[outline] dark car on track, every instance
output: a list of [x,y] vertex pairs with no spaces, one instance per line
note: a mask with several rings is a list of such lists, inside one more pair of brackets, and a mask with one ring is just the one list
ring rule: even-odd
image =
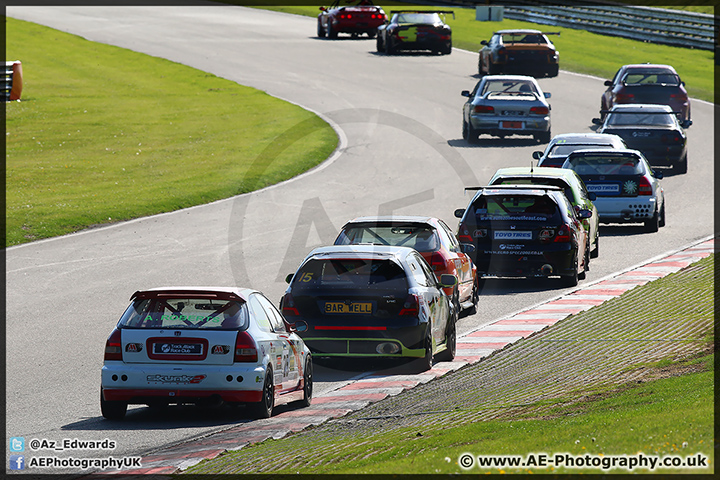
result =
[[457,286],[445,289],[446,294],[451,297],[457,310],[467,309],[470,314],[475,313],[479,297],[476,281],[476,269],[466,251],[474,249],[472,245],[461,245],[449,227],[441,219],[422,216],[377,216],[373,217],[359,217],[345,224],[334,243],[338,245],[349,245],[366,244],[407,246],[415,249],[423,256],[438,278],[445,273],[457,276],[458,281]]
[[371,0],[337,0],[328,7],[320,7],[321,12],[318,16],[317,25],[317,36],[333,39],[340,33],[350,34],[355,37],[361,34],[367,34],[371,39],[377,35],[377,28],[385,22],[386,16],[382,8],[373,4]]
[[540,77],[554,77],[558,75],[559,69],[559,53],[552,42],[548,39],[547,35],[559,35],[559,32],[543,32],[531,29],[514,29],[495,32],[489,41],[481,41],[483,48],[479,51],[478,70],[479,75],[514,74],[530,75]]
[[434,354],[439,359],[450,361],[455,357],[457,312],[443,289],[457,283],[453,275],[441,275],[439,282],[429,265],[415,249],[407,247],[367,245],[335,245],[314,249],[302,263],[295,274],[287,277],[289,285],[281,302],[282,312],[289,322],[305,321],[309,328],[299,333],[316,358],[341,357],[358,359],[369,358],[401,358],[413,360],[420,372],[431,368]]
[[684,83],[672,66],[657,64],[633,64],[622,66],[611,80],[604,81],[604,85],[608,87],[601,97],[601,112],[610,110],[616,104],[660,104],[670,106],[673,111],[678,112],[680,121],[687,121],[691,119],[691,110],[690,101]]
[[477,190],[466,209],[457,209],[454,215],[460,219],[457,234],[459,241],[476,244],[473,260],[477,267],[478,276],[519,277],[539,277],[560,276],[565,286],[576,286],[579,279],[585,278],[590,256],[590,245],[588,234],[581,221],[593,214],[587,210],[575,210],[561,188],[552,186],[522,185],[504,185],[500,186],[470,187]]
[[537,167],[555,167],[560,168],[569,154],[575,150],[591,148],[595,149],[602,148],[627,148],[627,146],[620,136],[608,134],[590,133],[569,133],[556,135],[552,138],[543,152],[539,151],[533,152],[532,157],[538,160]]
[[625,104],[615,106],[607,112],[604,121],[599,118],[592,119],[593,123],[600,125],[598,132],[618,135],[623,138],[629,149],[640,150],[652,166],[672,167],[673,173],[686,173],[688,168],[687,159],[687,137],[682,124],[686,125],[691,121],[680,122],[669,106],[650,104]]
[[568,156],[562,168],[574,170],[583,180],[589,192],[595,193],[597,197],[594,203],[598,210],[600,223],[643,223],[646,231],[655,232],[665,224],[665,202],[664,191],[659,181],[662,177],[662,172],[653,171],[640,151],[627,149],[625,150],[583,150],[574,152]]
[[452,52],[452,34],[451,27],[445,23],[444,16],[450,14],[455,15],[453,11],[431,10],[399,10],[390,12],[391,17],[383,26],[379,27],[376,46],[377,51],[392,54],[402,51],[417,51],[422,50],[445,55]]
[[599,254],[599,217],[597,209],[593,202],[596,198],[595,193],[588,192],[582,179],[572,170],[560,168],[534,167],[510,167],[497,170],[488,183],[490,185],[547,185],[560,187],[564,191],[566,196],[577,212],[583,209],[593,212],[590,217],[582,219],[583,225],[589,233],[591,257],[595,259]]

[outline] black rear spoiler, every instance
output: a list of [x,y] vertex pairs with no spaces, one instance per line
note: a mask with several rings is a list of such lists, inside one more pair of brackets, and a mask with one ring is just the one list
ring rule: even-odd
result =
[[389,12],[391,16],[392,15],[398,13],[429,13],[448,14],[452,14],[454,20],[455,18],[454,11],[434,10],[393,10]]

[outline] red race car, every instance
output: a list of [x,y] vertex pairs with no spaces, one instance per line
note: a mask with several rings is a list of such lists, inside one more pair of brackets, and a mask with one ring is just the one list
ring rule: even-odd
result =
[[371,39],[377,35],[377,28],[385,23],[386,15],[382,8],[373,4],[371,0],[337,0],[329,7],[320,7],[321,12],[318,16],[317,29],[317,37],[337,38],[338,33],[346,33],[356,37],[361,34],[366,33]]

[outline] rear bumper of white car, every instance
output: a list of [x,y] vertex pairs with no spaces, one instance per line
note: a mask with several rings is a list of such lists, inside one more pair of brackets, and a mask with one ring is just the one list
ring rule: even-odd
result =
[[101,385],[105,401],[121,401],[131,403],[147,403],[153,400],[160,400],[170,403],[176,403],[217,396],[228,402],[257,402],[261,400],[266,368],[255,364],[245,366],[236,364],[229,366],[211,366],[143,365],[128,365],[121,362],[106,362],[101,371]]

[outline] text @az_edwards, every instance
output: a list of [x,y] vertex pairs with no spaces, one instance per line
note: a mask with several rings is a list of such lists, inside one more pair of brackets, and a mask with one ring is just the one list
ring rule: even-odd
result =
[[617,469],[631,471],[638,469],[646,469],[652,471],[659,468],[694,468],[701,469],[709,467],[708,457],[701,453],[686,456],[674,455],[648,455],[641,453],[630,455],[605,455],[588,453],[576,455],[565,453],[548,454],[544,453],[531,453],[524,456],[520,455],[475,455],[464,453],[459,456],[458,463],[462,469],[469,470],[476,467],[481,468],[534,468],[599,469],[606,471]]

